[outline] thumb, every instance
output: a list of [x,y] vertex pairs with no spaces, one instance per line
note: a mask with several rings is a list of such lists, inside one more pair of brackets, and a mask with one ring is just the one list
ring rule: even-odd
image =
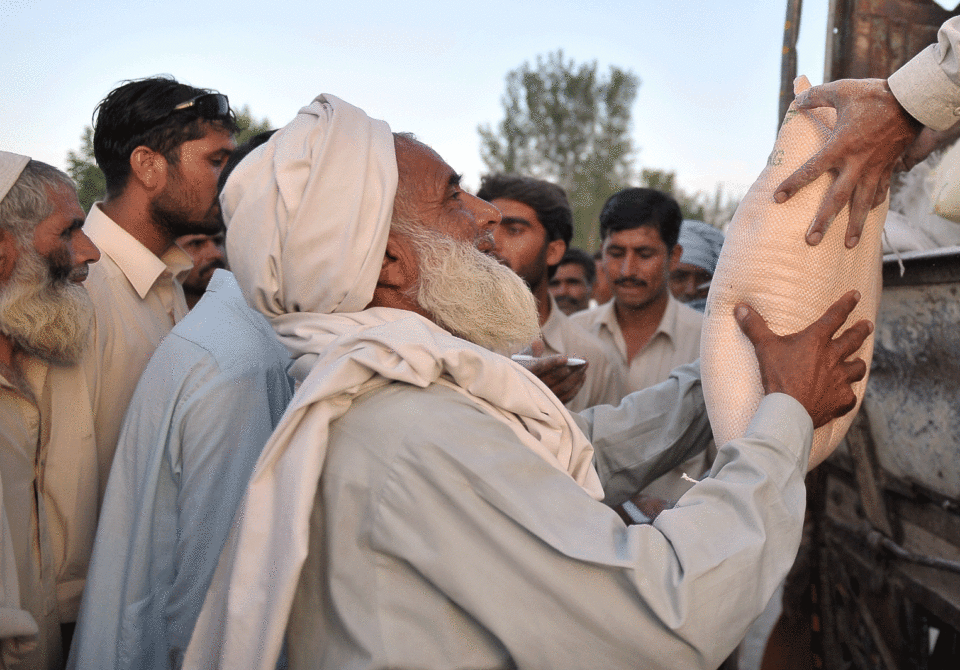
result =
[[741,330],[754,346],[766,335],[772,334],[764,319],[750,306],[745,303],[738,303],[735,308],[734,312],[734,316],[740,326]]
[[812,109],[822,107],[835,107],[834,99],[825,85],[821,85],[812,87],[796,96],[794,103],[797,109]]

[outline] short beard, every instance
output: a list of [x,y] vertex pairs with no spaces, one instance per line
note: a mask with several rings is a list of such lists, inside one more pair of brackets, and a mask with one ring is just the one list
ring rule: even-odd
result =
[[419,257],[420,278],[415,290],[417,304],[439,325],[457,336],[498,353],[513,353],[539,338],[540,331],[535,299],[525,283],[518,275],[469,243],[460,242],[446,235],[419,227],[407,226],[404,231],[413,244]]
[[149,213],[156,225],[174,238],[186,235],[203,234],[212,235],[220,231],[223,227],[223,223],[219,213],[219,204],[215,202],[211,204],[202,220],[193,219],[185,210],[184,205],[171,195],[168,191],[164,191],[151,200],[148,205]]
[[30,247],[21,248],[17,263],[7,283],[0,288],[0,331],[21,349],[46,361],[63,364],[76,363],[85,347],[93,313],[92,302],[84,286],[69,280],[76,272],[71,272],[68,259],[46,258]]

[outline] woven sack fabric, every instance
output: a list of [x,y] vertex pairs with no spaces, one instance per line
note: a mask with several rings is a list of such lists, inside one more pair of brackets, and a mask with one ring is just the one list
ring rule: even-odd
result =
[[[701,340],[702,379],[706,405],[718,446],[744,435],[763,395],[755,352],[733,317],[734,306],[742,300],[755,308],[777,335],[798,332],[820,317],[841,295],[857,288],[863,297],[842,329],[863,318],[875,323],[881,287],[881,233],[887,209],[887,202],[870,212],[858,245],[852,250],[843,245],[849,212],[846,208],[832,222],[819,246],[809,246],[803,239],[834,176],[825,174],[781,205],[772,200],[777,186],[824,145],[836,120],[835,109],[797,110],[791,104],[766,167],[741,202],[728,229],[707,302]],[[809,465],[814,468],[841,441],[860,406],[867,379],[853,385],[858,398],[856,409],[816,430]],[[872,334],[857,353],[870,365],[874,342]],[[795,95],[811,86],[802,75],[794,82]]]

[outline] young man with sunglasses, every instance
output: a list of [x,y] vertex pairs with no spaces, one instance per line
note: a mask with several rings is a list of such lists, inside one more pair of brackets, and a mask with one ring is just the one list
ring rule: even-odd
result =
[[95,306],[94,340],[83,361],[95,393],[95,433],[98,446],[99,486],[98,499],[102,500],[122,420],[139,377],[159,342],[188,311],[179,277],[188,273],[194,262],[175,243],[176,238],[186,234],[218,232],[220,225],[216,180],[235,146],[236,121],[225,95],[182,84],[169,77],[156,77],[126,82],[109,93],[97,106],[94,133],[95,158],[106,179],[106,197],[91,208],[83,228],[102,252],[102,262],[90,275],[87,286]]

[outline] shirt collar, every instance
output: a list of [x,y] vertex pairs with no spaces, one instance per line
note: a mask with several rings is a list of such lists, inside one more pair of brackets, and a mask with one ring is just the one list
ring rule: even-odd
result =
[[[668,303],[664,313],[651,340],[661,333],[671,340],[675,340],[675,334],[677,330],[678,309],[679,303],[668,290]],[[597,322],[613,334],[621,331],[615,312],[615,298],[611,299],[597,308],[598,314]]]
[[175,244],[159,258],[99,209],[99,203],[95,203],[91,208],[84,225],[84,231],[99,249],[115,263],[143,300],[158,278],[166,272],[179,279],[193,268],[192,259]]

